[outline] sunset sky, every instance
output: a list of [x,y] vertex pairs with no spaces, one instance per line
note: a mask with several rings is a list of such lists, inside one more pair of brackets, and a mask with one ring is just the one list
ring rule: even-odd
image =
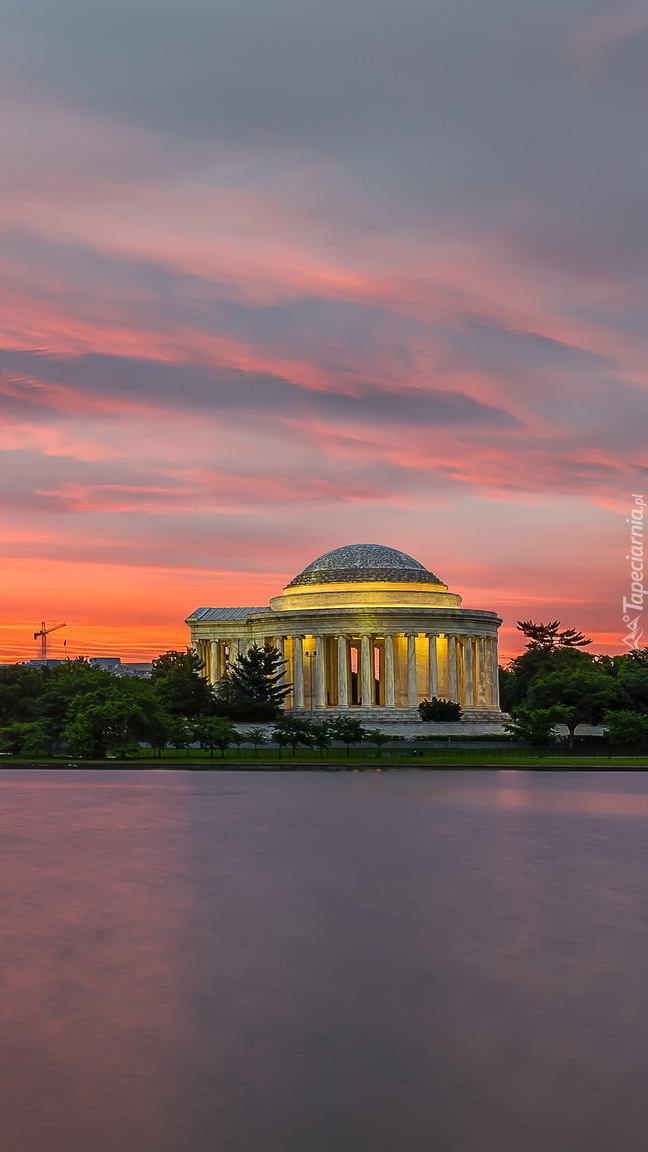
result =
[[495,609],[504,617],[502,652],[518,648],[515,619],[555,617],[596,637],[598,651],[622,651],[621,597],[628,589],[626,518],[633,493],[646,492],[648,404],[648,9],[644,3],[593,3],[580,0],[45,0],[4,0],[1,51],[0,422],[3,584],[0,661],[38,655],[31,635],[41,619],[68,623],[52,637],[51,655],[103,654],[143,659],[189,640],[183,620],[198,605],[263,604],[315,556],[346,543],[383,543],[411,552],[475,607]]

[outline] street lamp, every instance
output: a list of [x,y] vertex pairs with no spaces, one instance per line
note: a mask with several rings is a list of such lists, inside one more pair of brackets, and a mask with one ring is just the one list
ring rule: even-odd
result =
[[[314,664],[310,661],[309,666],[309,686],[310,708],[311,720],[314,716],[313,707],[313,676]],[[305,652],[306,657],[311,661],[315,659],[317,655],[317,651]]]

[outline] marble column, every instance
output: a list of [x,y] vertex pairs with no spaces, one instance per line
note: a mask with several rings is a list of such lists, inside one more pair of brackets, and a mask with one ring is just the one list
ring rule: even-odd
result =
[[293,635],[293,687],[294,707],[297,709],[303,709],[304,705],[304,684],[303,661],[303,635]]
[[465,696],[464,703],[466,707],[474,707],[475,697],[474,685],[475,681],[474,672],[474,662],[473,639],[471,635],[464,637],[464,674]]
[[488,643],[490,651],[489,669],[490,673],[490,692],[489,705],[494,708],[500,708],[499,689],[498,650],[498,646],[497,637],[491,637]]
[[210,643],[210,683],[215,686],[220,680],[220,658],[219,641],[213,639]]
[[476,687],[477,685],[476,697],[476,701],[481,708],[486,707],[487,701],[487,678],[486,655],[486,648],[487,642],[484,636],[478,636],[476,645],[477,665]]
[[497,649],[495,645],[495,658],[493,661],[493,654],[492,639],[486,635],[484,643],[484,654],[486,681],[486,699],[488,706],[492,706],[493,692],[493,664],[495,667],[495,671],[497,671]]
[[408,633],[407,636],[407,695],[409,708],[416,708],[418,701],[416,666],[416,634]]
[[[273,639],[281,660],[285,660],[285,645],[283,636],[279,636]],[[279,667],[279,677],[278,684],[284,686],[285,686],[287,679],[287,670],[285,666],[283,668]]]
[[325,645],[323,636],[319,635],[315,637],[315,707],[322,708],[326,707],[325,687],[326,679],[325,656]]
[[395,688],[394,665],[394,656],[393,635],[390,633],[386,633],[384,638],[385,668],[385,707],[395,707]]
[[337,636],[337,656],[338,678],[338,707],[347,709],[349,705],[348,651],[347,636],[341,634]]
[[457,637],[453,634],[447,636],[448,668],[448,693],[450,700],[457,702],[458,692],[457,663]]
[[373,653],[371,640],[371,636],[367,634],[362,634],[361,639],[361,703],[363,707],[372,707],[374,703],[374,695],[373,690],[374,678],[373,663],[372,659]]
[[437,634],[428,634],[429,660],[428,694],[430,699],[434,697],[438,696],[438,672],[437,649]]

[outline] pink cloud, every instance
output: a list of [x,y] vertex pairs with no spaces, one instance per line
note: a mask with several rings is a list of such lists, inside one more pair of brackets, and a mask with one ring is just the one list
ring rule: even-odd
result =
[[580,24],[573,34],[572,45],[575,52],[581,60],[596,61],[611,44],[632,38],[648,29],[648,13],[644,4],[633,0],[622,0],[622,3],[608,3]]

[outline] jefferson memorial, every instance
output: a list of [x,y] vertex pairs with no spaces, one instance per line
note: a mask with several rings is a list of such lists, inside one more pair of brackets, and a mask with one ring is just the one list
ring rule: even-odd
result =
[[253,643],[273,642],[287,662],[285,677],[294,686],[283,707],[290,714],[353,715],[365,721],[418,720],[417,705],[421,700],[435,696],[460,702],[465,720],[499,720],[497,633],[502,622],[495,612],[462,608],[462,599],[421,563],[405,553],[382,545],[353,545],[335,549],[313,561],[264,607],[199,607],[187,619],[194,649],[202,660],[205,676],[215,685],[238,655]]

